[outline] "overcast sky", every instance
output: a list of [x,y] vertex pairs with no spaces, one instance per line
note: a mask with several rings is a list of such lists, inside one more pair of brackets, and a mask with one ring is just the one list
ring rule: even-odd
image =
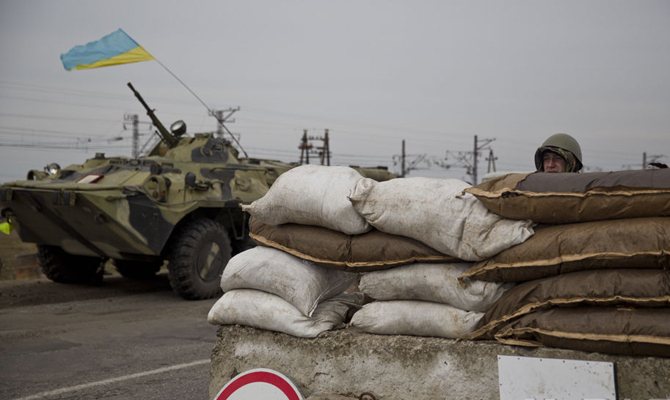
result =
[[[456,154],[473,150],[475,134],[481,142],[489,138],[498,171],[534,171],[533,152],[548,136],[559,131],[571,134],[581,143],[585,165],[591,170],[609,171],[641,167],[644,152],[670,164],[670,1],[537,1],[360,1],[141,1],[0,0],[0,182],[23,179],[29,169],[41,169],[51,161],[66,165],[82,162],[96,153],[131,156],[131,130],[124,130],[124,114],[139,114],[141,121],[150,121],[126,84],[132,82],[166,126],[178,119],[185,119],[191,133],[216,130],[216,122],[188,90],[155,61],[69,72],[63,68],[59,55],[122,28],[201,98],[212,110],[240,107],[228,129],[240,134],[240,142],[250,156],[298,162],[298,146],[304,129],[316,137],[329,130],[332,165],[385,165],[397,173],[402,140],[406,141],[407,163],[426,157],[409,175],[469,179]],[[479,177],[488,171],[488,148],[480,156]],[[452,164],[448,170],[437,164]]]

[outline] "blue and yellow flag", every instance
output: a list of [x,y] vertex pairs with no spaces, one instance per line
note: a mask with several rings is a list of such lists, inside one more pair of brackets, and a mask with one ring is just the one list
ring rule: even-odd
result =
[[140,46],[120,28],[118,30],[108,35],[97,41],[91,42],[80,46],[76,46],[66,53],[61,55],[61,58],[64,68],[69,71],[75,69],[88,69],[151,60],[155,58]]

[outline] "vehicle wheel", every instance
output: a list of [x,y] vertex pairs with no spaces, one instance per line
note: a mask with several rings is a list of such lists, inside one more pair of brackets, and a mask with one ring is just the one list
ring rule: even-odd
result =
[[234,241],[233,242],[233,255],[236,255],[246,250],[256,247],[256,242],[248,236],[243,239]]
[[231,244],[226,230],[221,224],[209,219],[199,219],[191,222],[182,228],[175,239],[172,252],[168,266],[168,275],[172,288],[185,299],[192,300],[211,298],[221,293],[220,284],[221,276],[231,256]]
[[153,262],[143,262],[123,260],[114,260],[113,262],[116,269],[123,277],[131,279],[144,280],[155,278],[157,272],[158,272],[163,264],[162,260]]
[[105,260],[101,258],[74,255],[67,253],[60,247],[47,245],[37,245],[37,259],[43,273],[51,280],[58,283],[85,283],[96,284],[101,283]]

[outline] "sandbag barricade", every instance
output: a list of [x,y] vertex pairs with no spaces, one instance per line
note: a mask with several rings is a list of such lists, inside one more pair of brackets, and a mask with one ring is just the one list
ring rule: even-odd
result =
[[539,226],[535,228],[535,234],[527,241],[504,251],[491,258],[477,263],[461,277],[466,278],[502,282],[517,282],[538,279],[565,273],[591,269],[632,268],[650,268],[665,269],[670,268],[670,217],[652,217],[616,220],[598,221],[561,225]]
[[486,312],[475,330],[464,338],[469,339],[493,339],[503,326],[519,318],[534,312],[556,307],[606,306],[648,308],[666,308],[670,306],[670,270],[654,269],[599,269],[580,271],[521,283],[503,294]]
[[[535,221],[553,224],[536,226],[533,237],[490,258],[477,263],[459,278],[464,285],[474,280],[518,283],[515,287],[504,294],[481,318],[476,328],[462,339],[494,339],[504,344],[527,346],[543,346],[626,355],[669,357],[670,350],[670,220],[662,196],[670,190],[664,180],[668,176],[666,171],[636,171],[598,175],[603,181],[575,174],[551,174],[509,175],[488,183],[495,192],[496,186],[522,188],[533,183],[535,192],[530,196],[499,190],[498,206],[506,207],[525,198],[522,208],[529,213],[512,215],[492,209],[507,217],[531,218]],[[582,191],[576,186],[568,193],[568,185],[577,184],[598,187]],[[539,186],[539,182],[557,182],[553,191]],[[566,202],[564,198],[581,199],[575,203]],[[567,190],[557,197],[556,190]],[[466,192],[477,194],[475,189]],[[609,186],[603,186],[606,179]]]
[[439,179],[415,177],[379,182],[366,178],[360,179],[349,196],[354,207],[369,224],[383,232],[413,238],[444,254],[450,255],[466,261],[479,261],[492,256],[512,246],[523,242],[533,235],[532,221],[516,221],[502,218],[486,209],[474,196],[462,192],[471,185],[457,179]]
[[454,339],[473,331],[483,314],[479,312],[461,310],[448,305],[424,301],[402,300],[390,300],[388,301],[375,301],[367,304],[353,315],[350,325],[368,333],[387,335],[401,335],[428,336]]
[[349,325],[368,333],[394,335],[432,336],[453,339],[466,335],[474,329],[486,310],[513,285],[478,281],[466,287],[459,284],[458,277],[471,265],[470,263],[438,264],[417,263],[387,270],[361,274],[359,289],[374,300],[355,313]]
[[363,178],[356,170],[347,167],[308,165],[303,165],[292,169],[279,176],[266,195],[247,206],[243,206],[243,210],[248,212],[251,216],[268,225],[278,225],[286,223],[321,226],[351,235],[359,234],[369,231],[371,227],[356,211],[347,198],[348,194],[358,181]]
[[670,169],[583,173],[549,173],[509,174],[464,190],[476,197],[491,211],[505,218],[525,220],[530,219],[537,223],[552,224],[560,224],[604,220],[664,216],[670,216]]
[[[389,286],[390,293],[386,297],[378,291],[370,289],[379,299],[358,312],[354,325],[373,333],[422,335],[455,338],[471,331],[491,303],[512,285],[480,282],[465,290],[456,279],[467,267],[460,255],[469,260],[479,260],[522,242],[533,234],[532,222],[506,220],[486,210],[473,195],[462,195],[463,189],[471,185],[455,179],[412,178],[387,181],[384,186],[377,186],[377,182],[342,168],[302,166],[283,174],[265,196],[245,209],[250,213],[250,237],[259,244],[329,269],[363,273],[389,272],[388,277],[400,275],[399,279],[414,288],[414,294],[402,293],[405,289]],[[242,288],[231,278],[238,273],[229,265],[222,279],[224,292]],[[345,229],[341,220],[352,220],[350,210],[366,223],[361,229]],[[267,288],[263,289],[295,304],[288,296]],[[432,285],[428,294],[420,285]],[[309,316],[306,306],[301,305],[302,314]],[[349,207],[341,206],[343,198]],[[340,214],[331,210],[347,210]]]
[[321,266],[353,272],[362,272],[389,269],[398,266],[418,262],[459,262],[457,258],[443,254],[414,239],[401,236],[384,233],[375,229],[359,235],[349,235],[323,227],[295,224],[268,225],[252,217],[249,223],[250,236],[257,244],[274,248],[288,253],[301,259],[309,261]]
[[358,274],[323,268],[306,261],[297,258],[287,253],[268,247],[256,247],[238,254],[230,260],[222,275],[220,286],[224,292],[236,289],[252,289],[261,290],[279,296],[290,303],[306,316],[310,316],[319,303],[343,292],[358,282]]
[[509,283],[505,284],[492,282],[474,281],[464,286],[459,283],[459,277],[471,267],[472,263],[438,263],[434,264],[418,263],[383,271],[361,274],[358,288],[365,294],[376,300],[417,300],[448,304],[461,310],[485,312],[508,290],[515,285]]
[[258,290],[246,289],[236,289],[225,293],[214,305],[208,313],[208,322],[213,325],[228,325],[237,324],[284,333],[298,337],[307,338],[313,338],[326,331],[343,328],[350,317],[352,310],[359,308],[363,302],[363,295],[359,293],[344,293],[321,302],[310,317],[305,316],[290,303],[278,296]]
[[495,337],[501,343],[524,346],[543,346],[572,349],[582,351],[638,356],[670,357],[670,308],[635,308],[586,306],[573,308],[561,307],[538,311],[528,314],[501,328]]
[[221,278],[221,284],[224,294],[211,309],[207,321],[212,324],[239,324],[286,333],[300,337],[316,337],[320,332],[344,326],[350,316],[351,310],[362,306],[364,298],[361,293],[347,293],[348,289],[357,284],[359,276],[354,273],[324,268],[300,259],[282,251],[267,247],[256,247],[238,254],[230,260]]

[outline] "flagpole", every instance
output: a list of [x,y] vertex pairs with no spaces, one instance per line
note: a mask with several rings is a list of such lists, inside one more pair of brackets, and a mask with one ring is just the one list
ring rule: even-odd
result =
[[152,55],[155,61],[161,66],[181,84],[207,109],[210,116],[213,116],[232,138],[244,154],[246,158],[250,158],[246,152],[237,139],[228,129],[223,123],[213,112],[199,96],[192,90],[178,77],[168,68],[159,60]]
[[170,74],[194,96],[208,111],[211,116],[215,117],[217,121],[231,137],[247,158],[249,157],[235,136],[230,132],[221,119],[217,116],[212,111],[196,93],[192,90],[178,77],[159,60],[148,52],[126,33],[120,27],[118,30],[108,35],[97,41],[88,43],[82,46],[76,46],[66,53],[61,55],[61,60],[66,70],[96,68],[108,66],[143,61],[154,60]]

